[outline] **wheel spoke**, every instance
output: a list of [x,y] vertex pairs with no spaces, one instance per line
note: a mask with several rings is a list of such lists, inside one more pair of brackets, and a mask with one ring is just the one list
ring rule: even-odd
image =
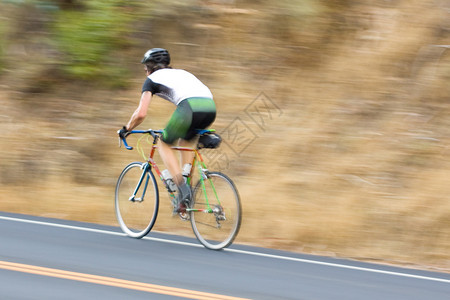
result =
[[220,226],[214,226],[210,224],[197,221],[196,224],[199,225],[203,225],[208,227],[217,228]]

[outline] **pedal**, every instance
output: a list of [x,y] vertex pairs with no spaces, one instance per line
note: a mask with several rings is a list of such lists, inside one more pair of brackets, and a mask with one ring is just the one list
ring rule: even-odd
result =
[[189,221],[190,219],[190,214],[186,211],[181,211],[183,212],[179,212],[178,215],[182,221]]

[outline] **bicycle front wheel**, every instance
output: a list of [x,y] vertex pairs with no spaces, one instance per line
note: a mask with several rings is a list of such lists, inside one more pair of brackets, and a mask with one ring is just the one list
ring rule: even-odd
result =
[[206,179],[199,180],[194,189],[193,194],[192,206],[190,210],[190,218],[193,231],[200,243],[207,248],[215,250],[219,250],[228,246],[233,242],[239,231],[241,223],[241,206],[239,194],[232,180],[224,174],[219,172],[209,172]]
[[146,163],[134,162],[125,167],[118,179],[115,194],[115,211],[118,222],[122,230],[129,236],[135,238],[141,238],[148,234],[155,223],[157,217],[159,205],[159,196],[157,184],[154,175],[148,167]]

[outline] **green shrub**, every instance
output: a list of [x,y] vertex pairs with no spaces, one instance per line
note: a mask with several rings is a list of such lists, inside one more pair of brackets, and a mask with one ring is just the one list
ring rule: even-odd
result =
[[87,1],[82,9],[78,10],[61,10],[56,13],[56,17],[54,25],[55,40],[57,47],[62,53],[62,68],[70,77],[83,80],[100,80],[105,79],[114,85],[123,82],[124,68],[118,65],[117,60],[113,58],[111,54],[125,47],[130,43],[127,34],[130,30],[133,19],[131,12],[121,5],[125,1],[113,0],[98,0],[94,1]]

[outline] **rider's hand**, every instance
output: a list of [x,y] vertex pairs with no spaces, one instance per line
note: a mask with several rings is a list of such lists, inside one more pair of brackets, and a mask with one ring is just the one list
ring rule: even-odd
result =
[[126,129],[126,126],[122,126],[124,127],[117,131],[117,132],[120,138],[123,139],[128,135],[131,133]]

